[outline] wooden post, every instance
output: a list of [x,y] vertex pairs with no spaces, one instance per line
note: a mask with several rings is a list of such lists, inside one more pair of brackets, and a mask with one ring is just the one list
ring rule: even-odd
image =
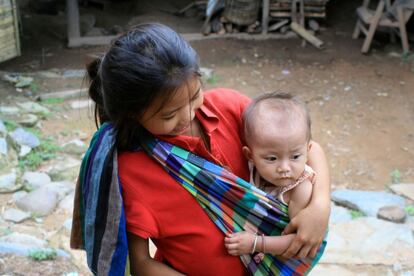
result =
[[262,5],[263,5],[262,10],[262,34],[266,34],[268,32],[269,14],[269,0],[263,0]]
[[78,1],[76,0],[66,0],[67,25],[68,45],[69,47],[74,46],[70,44],[73,40],[77,41],[80,37],[80,31],[79,12]]

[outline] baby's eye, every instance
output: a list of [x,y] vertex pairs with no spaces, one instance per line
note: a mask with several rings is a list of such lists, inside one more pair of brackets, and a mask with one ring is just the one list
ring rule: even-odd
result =
[[295,160],[299,159],[301,155],[302,154],[295,154],[297,155],[293,155],[292,159]]
[[269,156],[264,158],[268,161],[276,161],[277,159],[277,157],[273,156]]

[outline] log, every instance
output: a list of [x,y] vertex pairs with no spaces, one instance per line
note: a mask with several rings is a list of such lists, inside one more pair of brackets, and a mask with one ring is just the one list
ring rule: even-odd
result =
[[323,49],[323,41],[322,41],[306,30],[296,22],[292,22],[290,25],[291,29],[295,32],[300,36],[317,48],[319,49]]

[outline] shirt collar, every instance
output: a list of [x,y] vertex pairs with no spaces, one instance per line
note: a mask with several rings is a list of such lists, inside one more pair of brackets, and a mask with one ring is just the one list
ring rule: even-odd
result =
[[[197,117],[200,121],[205,131],[209,134],[215,130],[216,129],[217,129],[219,123],[219,119],[207,106],[203,104],[199,109],[197,113],[196,114]],[[202,118],[199,117],[203,116],[202,117]]]

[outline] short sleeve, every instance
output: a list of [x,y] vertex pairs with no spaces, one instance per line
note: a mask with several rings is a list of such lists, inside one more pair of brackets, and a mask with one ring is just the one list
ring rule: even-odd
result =
[[158,225],[155,218],[152,213],[148,208],[146,204],[142,203],[139,199],[143,197],[135,192],[133,188],[125,183],[123,183],[123,198],[125,211],[125,215],[127,219],[126,225],[127,231],[132,233],[144,239],[152,237],[153,238],[157,238],[159,235]]

